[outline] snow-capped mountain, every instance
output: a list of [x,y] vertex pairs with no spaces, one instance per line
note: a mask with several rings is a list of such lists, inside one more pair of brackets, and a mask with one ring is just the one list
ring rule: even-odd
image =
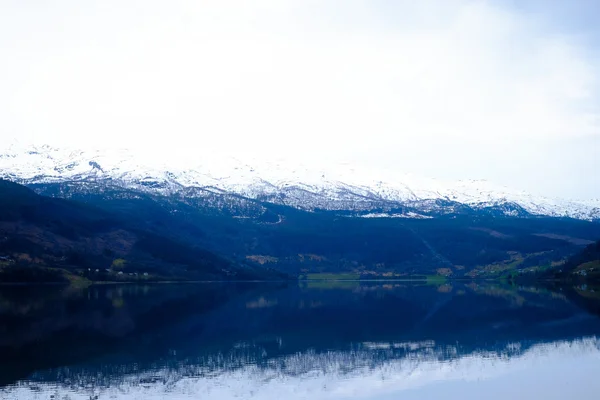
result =
[[452,213],[462,206],[477,209],[495,208],[508,215],[527,214],[553,216],[564,216],[588,220],[600,219],[600,200],[579,201],[542,197],[496,185],[481,180],[473,181],[446,182],[388,171],[370,171],[342,164],[321,168],[312,168],[283,161],[246,160],[209,154],[200,154],[193,159],[180,159],[166,164],[159,155],[153,157],[126,150],[100,150],[88,151],[40,146],[13,145],[0,153],[0,177],[28,185],[78,183],[96,188],[115,187],[167,196],[202,197],[220,195],[229,195],[287,205],[306,210],[324,209],[344,211],[348,215],[368,217],[391,217],[422,218],[441,213]]

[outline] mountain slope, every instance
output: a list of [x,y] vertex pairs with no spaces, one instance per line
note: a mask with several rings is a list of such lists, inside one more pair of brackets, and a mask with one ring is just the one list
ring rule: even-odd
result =
[[157,278],[182,279],[252,279],[282,276],[265,270],[235,262],[182,240],[178,237],[161,234],[159,226],[149,224],[138,216],[112,212],[86,203],[40,196],[29,189],[8,181],[0,180],[0,269],[4,268],[2,277],[6,277],[6,268],[10,268],[13,276],[16,268],[41,267],[57,267],[83,274],[93,279],[105,280],[122,279],[126,276],[147,276]]
[[596,281],[600,280],[600,241],[588,245],[585,249],[584,249],[571,257],[562,265],[558,274],[555,274],[556,277],[590,281],[591,280]]
[[[250,164],[237,160],[201,155],[191,163],[183,159],[167,166],[159,159],[144,159],[133,152],[71,151],[44,146],[36,148],[13,148],[0,155],[0,173],[47,197],[76,200],[81,208],[85,204],[115,220],[111,222],[85,221],[57,232],[51,223],[49,231],[64,236],[75,230],[75,238],[92,236],[80,253],[87,257],[102,257],[98,249],[108,247],[107,253],[120,251],[114,243],[136,243],[128,257],[137,261],[141,268],[154,264],[193,265],[193,258],[203,259],[202,254],[182,250],[178,246],[210,252],[237,265],[272,268],[290,275],[313,273],[352,273],[367,276],[434,274],[456,277],[494,277],[516,270],[536,269],[555,265],[600,237],[600,224],[596,223],[599,211],[594,202],[573,202],[541,198],[492,186],[486,182],[460,182],[449,186],[434,180],[420,180],[408,175],[375,175],[346,166],[322,171],[262,161]],[[130,236],[122,240],[118,235],[97,237],[97,232],[81,231],[86,225],[104,224],[108,227],[119,227]],[[157,252],[157,243],[163,243],[170,251]]]
[[[89,151],[57,149],[46,146],[34,147],[13,146],[0,155],[0,176],[27,185],[51,185],[63,183],[85,183],[86,190],[102,191],[106,188],[116,187],[145,193],[203,199],[205,204],[213,203],[214,208],[231,208],[228,204],[236,198],[256,200],[308,210],[337,210],[353,216],[422,218],[473,211],[513,216],[541,215],[546,216],[564,216],[588,220],[600,220],[600,200],[575,201],[547,198],[497,186],[485,181],[466,181],[449,183],[386,171],[365,171],[346,165],[338,165],[325,169],[312,168],[280,162],[257,160],[246,162],[236,159],[200,154],[196,160],[178,160],[167,165],[158,157],[145,157],[130,151]],[[222,202],[222,195],[228,198]]]
[[[20,206],[16,212],[6,207],[11,230],[4,229],[6,237],[27,240],[25,249],[12,248],[12,254],[26,252],[32,257],[45,257],[47,261],[60,261],[64,256],[71,265],[107,266],[114,258],[125,258],[129,269],[141,272],[152,268],[174,274],[186,271],[200,259],[200,266],[211,265],[203,259],[219,253],[218,260],[232,260],[231,264],[245,272],[250,264],[260,272],[265,266],[294,276],[310,273],[352,273],[364,276],[400,276],[420,274],[440,274],[453,277],[494,277],[512,270],[550,264],[576,252],[584,245],[600,237],[600,224],[572,219],[540,217],[536,218],[498,217],[486,214],[443,216],[436,218],[360,218],[340,216],[337,211],[321,211],[309,212],[292,207],[245,199],[246,209],[256,211],[256,217],[241,217],[202,206],[198,198],[167,196],[115,188],[99,193],[71,187],[68,183],[45,186],[61,193],[68,192],[73,201],[37,196],[32,192],[17,185],[12,185],[16,192],[30,200],[12,201]],[[29,209],[28,202],[35,204],[33,211],[23,212]],[[220,271],[239,271],[225,266]],[[70,215],[81,215],[80,221]]]

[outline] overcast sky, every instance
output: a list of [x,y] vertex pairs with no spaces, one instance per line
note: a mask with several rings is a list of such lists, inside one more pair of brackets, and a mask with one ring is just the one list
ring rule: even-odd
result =
[[526,0],[480,1],[458,0],[379,0],[153,1],[61,1],[3,0],[0,5],[0,133],[3,144],[19,137],[22,142],[77,147],[132,147],[170,160],[178,155],[204,152],[298,159],[313,163],[348,161],[361,165],[447,179],[485,179],[542,194],[576,198],[600,198],[600,23],[600,0]]

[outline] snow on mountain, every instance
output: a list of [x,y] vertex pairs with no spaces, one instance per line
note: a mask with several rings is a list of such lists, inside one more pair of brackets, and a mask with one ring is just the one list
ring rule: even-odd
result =
[[[109,182],[120,187],[166,195],[176,194],[188,188],[201,188],[220,193],[233,194],[288,205],[307,210],[322,209],[364,212],[376,209],[391,209],[406,206],[419,210],[418,214],[403,213],[407,217],[433,211],[440,206],[438,201],[458,203],[477,208],[505,206],[506,214],[516,213],[519,207],[533,215],[564,216],[588,220],[600,219],[600,200],[576,201],[538,196],[479,180],[447,182],[388,171],[371,171],[342,164],[319,168],[288,163],[284,161],[244,160],[200,152],[192,159],[182,157],[166,164],[159,155],[153,156],[128,150],[98,150],[88,151],[42,146],[25,146],[14,144],[0,154],[0,176],[25,184],[73,182]],[[365,215],[372,217],[398,216],[402,214],[378,212]],[[196,193],[188,190],[185,195],[192,196]]]

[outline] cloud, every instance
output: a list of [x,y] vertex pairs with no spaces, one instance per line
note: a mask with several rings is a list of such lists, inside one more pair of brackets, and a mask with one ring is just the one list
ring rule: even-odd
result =
[[[566,141],[593,141],[600,132],[597,56],[582,36],[553,30],[550,16],[506,8],[504,2],[480,1],[294,1],[280,0],[251,2],[231,1],[115,2],[89,3],[69,2],[28,10],[19,1],[6,6],[0,24],[5,26],[0,43],[3,58],[10,61],[0,69],[7,92],[0,94],[2,131],[38,141],[75,144],[83,147],[134,146],[161,153],[165,157],[211,149],[232,153],[301,158],[317,162],[329,157],[406,170],[423,170],[430,175],[491,178],[502,181],[514,181],[513,172],[485,165],[504,160],[521,170],[533,167],[531,160],[539,150],[553,155]],[[570,175],[577,171],[576,160],[569,160]]]

